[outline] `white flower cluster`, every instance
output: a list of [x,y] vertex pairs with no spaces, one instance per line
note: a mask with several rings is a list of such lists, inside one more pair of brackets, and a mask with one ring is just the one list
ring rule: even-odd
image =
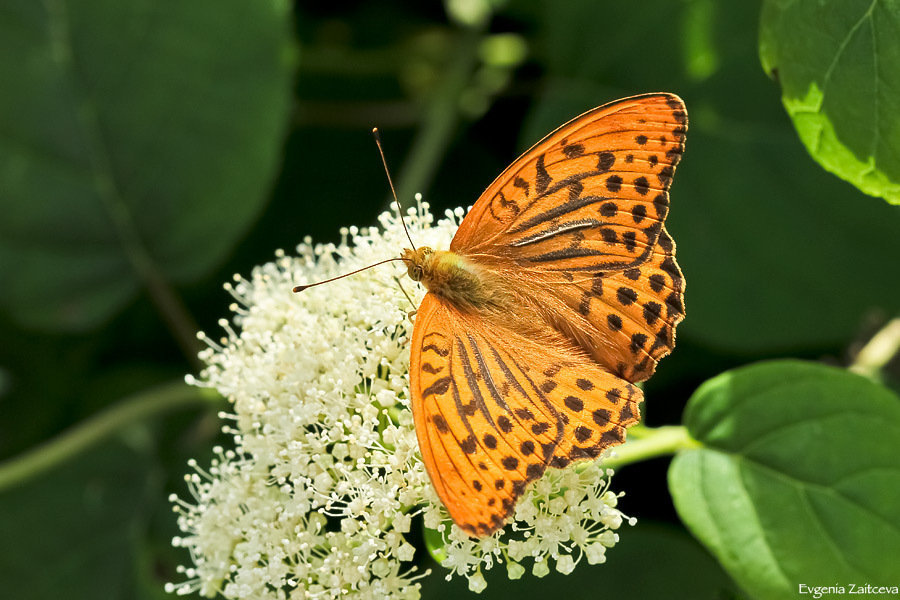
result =
[[[407,278],[403,285],[416,304],[412,307],[396,277],[406,276],[402,263],[386,265],[293,295],[293,285],[319,281],[397,255],[408,239],[395,213],[384,213],[379,219],[383,229],[345,230],[342,244],[313,246],[307,238],[293,258],[278,252],[276,261],[254,269],[251,277],[225,286],[239,302],[233,305],[235,330],[226,320],[219,321],[228,335],[218,343],[201,335],[210,346],[201,356],[208,366],[192,384],[213,387],[232,402],[234,414],[221,414],[236,445],[234,450],[215,449],[218,457],[207,471],[192,461],[193,472],[186,477],[193,499],[172,498],[182,533],[173,543],[190,551],[193,566],[179,569],[186,580],[166,587],[171,592],[254,599],[321,598],[418,598],[421,574],[411,566],[419,540],[408,538],[413,516],[422,515],[437,557],[451,573],[468,577],[470,589],[479,591],[486,586],[482,570],[504,562],[512,579],[524,574],[523,560],[532,558],[534,575],[546,575],[552,558],[558,571],[568,574],[584,556],[590,563],[603,562],[606,548],[614,545],[623,516],[615,507],[617,496],[607,490],[609,473],[596,463],[550,471],[527,491],[506,530],[482,540],[472,540],[450,522],[429,481],[419,453],[410,408],[408,379],[410,324],[406,318],[425,293]],[[446,249],[464,213],[459,209],[434,225],[426,203],[420,203],[406,221],[416,243]]]

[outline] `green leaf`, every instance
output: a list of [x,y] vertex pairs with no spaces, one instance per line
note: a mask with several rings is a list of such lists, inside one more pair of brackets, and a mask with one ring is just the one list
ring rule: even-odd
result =
[[160,281],[190,282],[221,262],[260,211],[276,166],[290,98],[291,60],[287,4],[281,0],[220,3],[213,0],[50,1],[0,0],[0,195],[4,204],[0,230],[0,304],[29,326],[52,329],[84,330],[104,321],[134,297],[142,285],[159,285]]
[[766,0],[763,8],[760,33],[760,55],[764,69],[781,84],[783,102],[803,143],[816,161],[828,171],[848,181],[867,194],[881,197],[894,204],[900,204],[900,95],[896,92],[900,86],[900,0],[847,0],[840,2]]
[[756,598],[796,598],[799,585],[846,585],[850,584],[895,585],[900,579],[900,512],[896,509],[900,491],[900,401],[893,393],[865,378],[834,368],[796,361],[777,361],[750,366],[723,374],[705,383],[692,397],[685,412],[685,426],[705,448],[680,452],[669,470],[669,485],[678,513],[692,532],[706,545],[738,583]]
[[30,483],[0,493],[0,536],[5,541],[0,547],[0,597],[21,600],[45,600],[49,598],[65,598],[69,600],[122,600],[134,598],[141,566],[136,560],[156,498],[161,492],[158,474],[154,473],[145,430],[131,428],[132,439],[126,445],[119,441],[104,444]]

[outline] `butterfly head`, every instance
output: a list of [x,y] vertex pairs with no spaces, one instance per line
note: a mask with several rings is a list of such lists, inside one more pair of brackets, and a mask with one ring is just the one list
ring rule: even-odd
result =
[[431,260],[435,254],[432,248],[426,246],[422,246],[416,249],[404,249],[400,257],[407,262],[408,274],[412,280],[417,282],[422,281],[430,267]]

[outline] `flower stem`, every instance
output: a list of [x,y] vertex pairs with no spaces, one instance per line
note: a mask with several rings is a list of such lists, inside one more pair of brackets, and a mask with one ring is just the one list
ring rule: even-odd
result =
[[703,447],[701,443],[691,438],[685,426],[666,426],[657,428],[651,428],[643,427],[641,437],[632,439],[623,445],[615,448],[613,456],[604,459],[602,466],[617,467],[661,456],[671,455],[683,450]]
[[220,400],[219,396],[181,382],[175,382],[150,389],[126,398],[47,441],[26,451],[20,455],[0,463],[0,490],[8,489],[26,481],[72,458],[109,437],[126,426],[172,410],[211,404]]

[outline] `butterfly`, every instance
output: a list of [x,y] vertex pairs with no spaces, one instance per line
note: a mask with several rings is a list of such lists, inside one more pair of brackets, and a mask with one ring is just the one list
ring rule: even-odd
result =
[[416,312],[411,343],[410,374],[411,402],[419,448],[433,486],[453,521],[475,539],[492,534],[506,523],[527,486],[550,468],[563,468],[575,461],[596,458],[606,449],[624,442],[626,429],[640,420],[641,390],[633,384],[651,377],[659,359],[673,350],[676,326],[683,318],[684,279],[674,257],[675,244],[663,225],[669,209],[669,188],[684,148],[687,116],[683,101],[673,94],[657,93],[631,97],[600,106],[559,127],[513,162],[475,202],[446,251],[422,247],[403,250],[409,276],[429,290]]

